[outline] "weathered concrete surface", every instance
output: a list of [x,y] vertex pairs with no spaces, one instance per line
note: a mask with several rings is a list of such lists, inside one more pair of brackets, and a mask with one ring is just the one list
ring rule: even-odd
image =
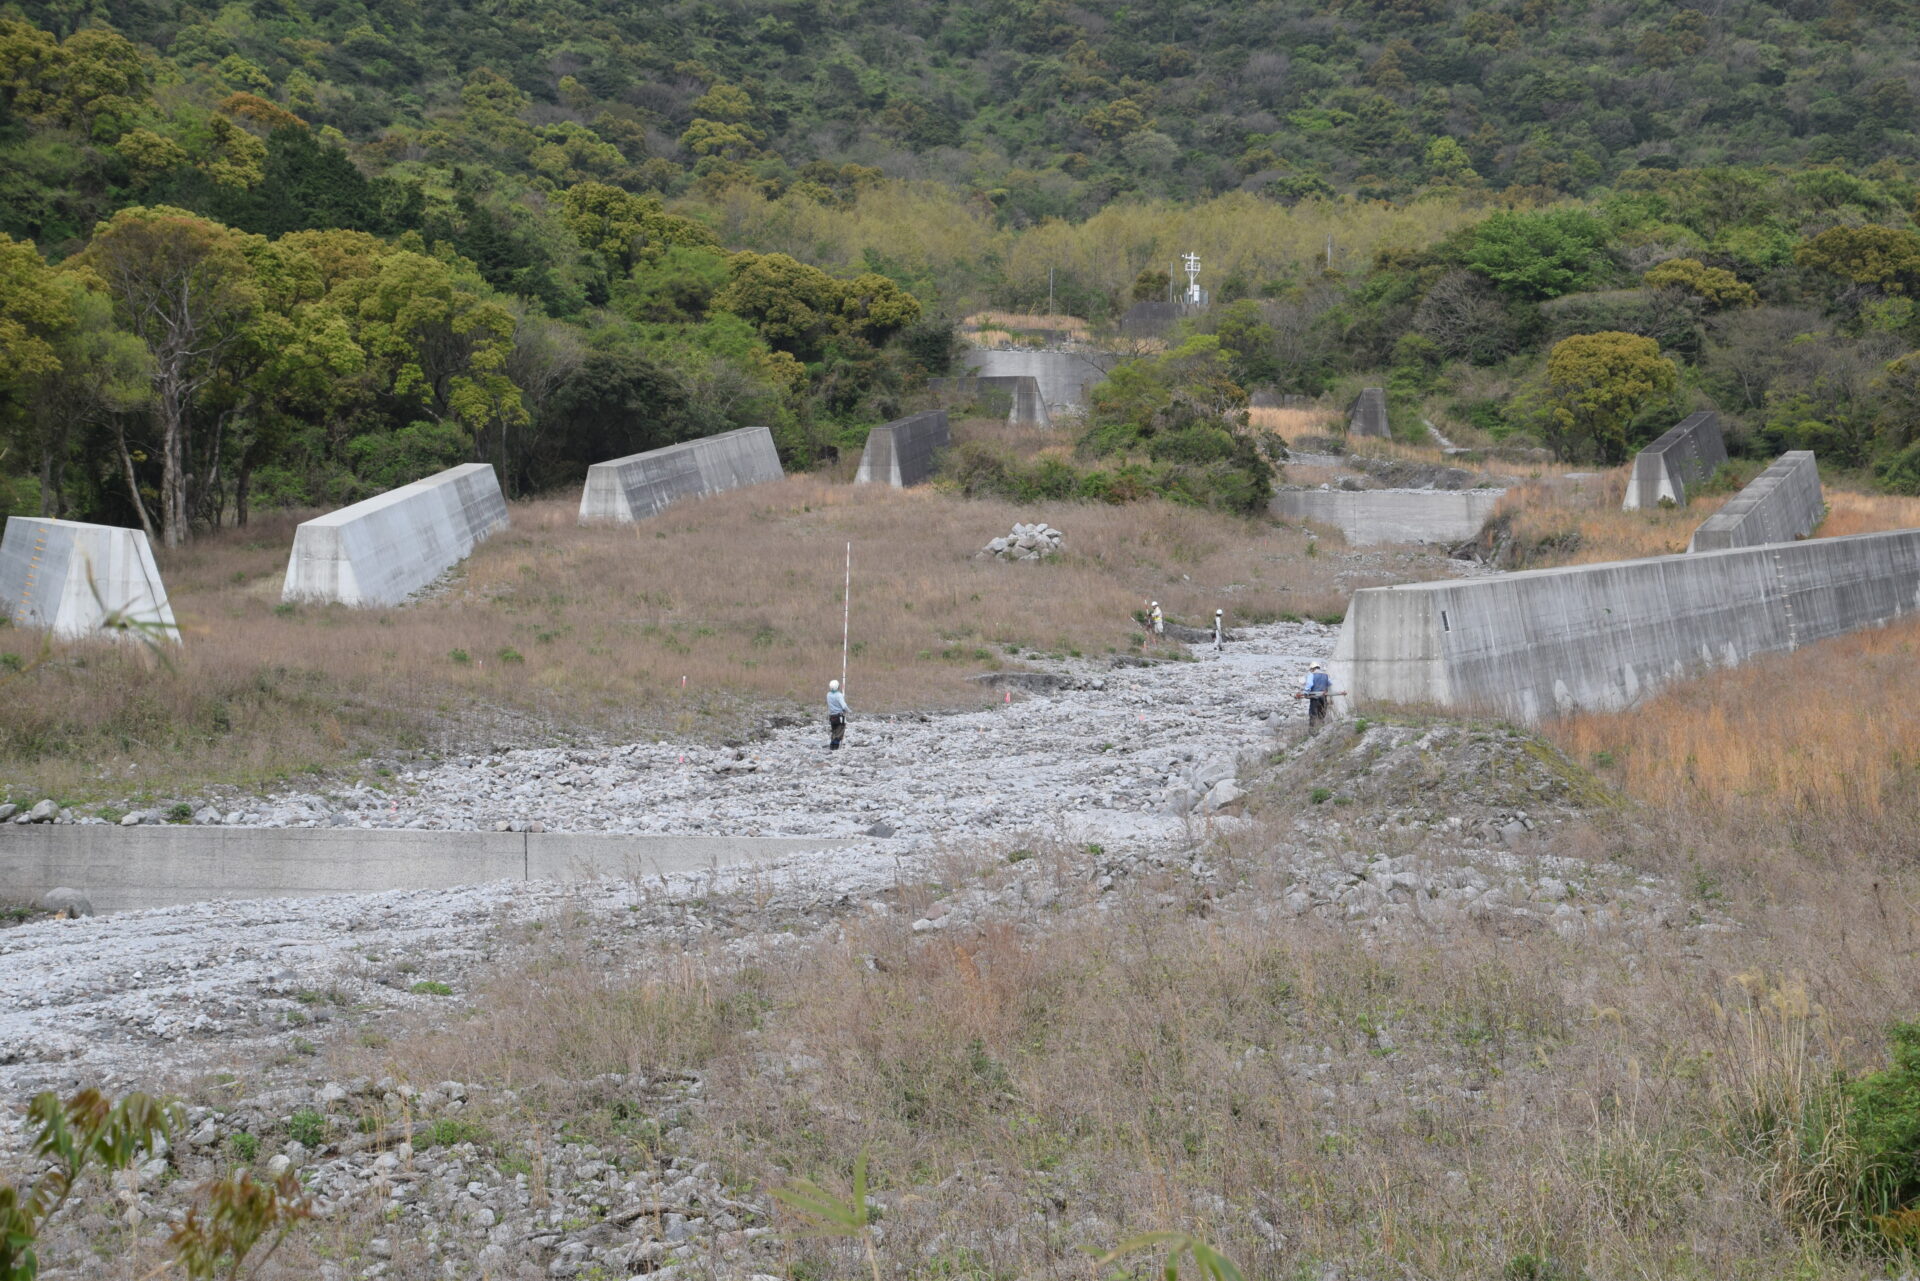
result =
[[660,448],[590,466],[579,509],[579,522],[601,521],[630,522],[652,516],[674,502],[782,479],[784,474],[769,427],[753,426]]
[[56,519],[10,516],[0,546],[0,614],[16,627],[47,629],[64,638],[130,634],[118,629],[102,633],[101,625],[111,615],[147,625],[139,634],[179,641],[175,619],[144,531]]
[[1636,455],[1623,503],[1623,511],[1658,507],[1663,499],[1683,507],[1687,500],[1687,487],[1705,481],[1728,459],[1716,411],[1699,411],[1689,416]]
[[869,435],[855,479],[856,483],[880,483],[902,488],[923,484],[932,477],[939,455],[951,445],[948,416],[944,409],[921,413],[874,428]]
[[1359,393],[1349,411],[1348,432],[1349,437],[1368,437],[1391,438],[1391,431],[1384,389],[1370,386]]
[[215,900],[291,897],[406,889],[437,889],[505,880],[568,881],[597,876],[641,877],[777,859],[794,853],[843,847],[852,839],[699,837],[538,833],[448,832],[395,829],[280,829],[174,826],[59,825],[0,828],[0,897],[30,900],[60,885],[82,890],[100,912]]
[[1104,370],[1085,354],[1065,351],[1028,351],[980,349],[967,351],[963,360],[969,373],[985,378],[1030,377],[1037,383],[1042,400],[1050,408],[1082,407],[1088,404],[1088,389],[1105,379]]
[[1269,512],[1283,519],[1335,525],[1350,544],[1458,542],[1477,535],[1505,491],[1501,489],[1443,490],[1314,490],[1277,490],[1270,503]]
[[1048,428],[1052,426],[1051,416],[1036,379],[1026,376],[942,378],[929,380],[929,389],[952,405],[976,404],[989,413],[996,413],[999,400],[1004,396],[1009,406],[1007,421],[1010,426],[1032,426]]
[[301,524],[297,527],[282,594],[283,600],[337,602],[353,606],[397,605],[468,556],[477,544],[509,523],[506,503],[492,465],[475,463],[457,466]]
[[1691,673],[1884,623],[1920,610],[1920,529],[1516,573],[1493,578],[1364,589],[1354,593],[1331,664],[1337,689],[1350,691],[1355,711],[1377,704],[1423,704],[1493,713],[1531,722],[1573,711],[1626,707],[1665,683]]
[[1690,542],[1689,551],[1724,550],[1806,538],[1824,517],[1825,507],[1814,452],[1790,450],[1781,457],[1696,530]]

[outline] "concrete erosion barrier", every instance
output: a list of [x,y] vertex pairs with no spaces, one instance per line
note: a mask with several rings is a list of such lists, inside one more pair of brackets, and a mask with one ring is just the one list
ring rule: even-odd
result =
[[[61,637],[75,639],[93,635],[142,635],[179,641],[178,629],[146,535],[140,530],[54,519],[15,516],[8,519],[0,545],[0,614],[16,627],[47,629]],[[144,625],[136,631],[101,628],[111,615]]]
[[1007,423],[1012,426],[1034,426],[1048,428],[1052,426],[1051,416],[1037,381],[1029,376],[987,377],[975,377],[930,379],[929,388],[952,404],[978,404],[989,413],[996,413],[1003,396],[1008,404]]
[[769,427],[755,425],[593,465],[589,469],[579,511],[580,523],[596,521],[630,522],[652,516],[676,501],[784,479],[784,472]]
[[1088,405],[1090,387],[1105,379],[1104,371],[1083,353],[1065,351],[1028,351],[993,349],[967,351],[964,362],[969,373],[984,377],[1029,377],[1035,380],[1041,401],[1045,406],[1062,408]]
[[1477,535],[1505,491],[1501,489],[1453,490],[1282,490],[1275,493],[1268,508],[1272,514],[1288,520],[1305,521],[1336,526],[1350,544],[1459,542]]
[[948,415],[943,409],[921,413],[874,428],[869,435],[855,479],[856,483],[879,483],[901,488],[922,484],[932,477],[940,453],[950,446]]
[[775,860],[796,853],[845,847],[853,838],[769,838],[358,829],[284,829],[60,824],[0,828],[0,896],[29,901],[62,885],[83,891],[99,911],[130,910],[212,900],[298,897],[404,889],[438,889],[503,880],[575,880],[601,876],[650,876]]
[[1354,711],[1376,704],[1430,705],[1502,715],[1533,723],[1568,711],[1621,709],[1674,678],[1891,621],[1920,611],[1920,528],[1888,532],[1515,573],[1495,578],[1362,589],[1354,593],[1331,661],[1336,688],[1351,692]]
[[1700,411],[1688,416],[1636,455],[1623,502],[1623,511],[1657,507],[1664,500],[1683,507],[1687,501],[1687,487],[1705,481],[1728,459],[1716,411]]
[[397,605],[468,556],[479,542],[510,524],[505,501],[492,465],[475,463],[457,466],[298,525],[282,593],[283,600],[331,601],[353,606]]
[[1784,454],[1694,532],[1688,551],[1722,550],[1797,540],[1808,536],[1824,517],[1825,507],[1815,456],[1812,451],[1791,451]]
[[1353,437],[1368,437],[1391,438],[1391,429],[1384,389],[1376,387],[1368,387],[1361,391],[1350,408],[1348,420],[1348,436]]

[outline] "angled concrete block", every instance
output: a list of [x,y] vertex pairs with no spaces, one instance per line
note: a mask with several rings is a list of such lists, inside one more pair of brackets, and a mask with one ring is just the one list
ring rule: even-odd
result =
[[286,601],[337,602],[353,606],[397,605],[468,556],[477,544],[509,523],[506,504],[491,464],[461,465],[298,525],[282,593]]
[[1789,451],[1779,459],[1697,529],[1690,542],[1689,551],[1723,550],[1805,539],[1824,517],[1825,507],[1815,457],[1812,451]]
[[1535,722],[1572,711],[1626,708],[1667,682],[1716,666],[1726,666],[1920,612],[1920,530],[1905,530],[1507,574],[1494,578],[1362,589],[1353,596],[1332,660],[1336,687],[1351,693],[1355,710],[1378,704],[1432,705]]
[[595,521],[632,522],[655,514],[675,501],[783,479],[784,473],[769,427],[753,426],[657,449],[590,466],[579,510],[580,523]]
[[1382,388],[1370,387],[1362,389],[1350,409],[1348,423],[1348,436],[1355,437],[1391,438],[1391,431],[1385,394]]
[[[78,639],[93,635],[123,636],[137,634],[179,641],[176,622],[144,531],[64,520],[10,516],[0,546],[0,613],[16,627],[46,629],[63,638]],[[148,625],[137,633],[117,628],[101,630],[109,616]]]
[[1335,525],[1351,545],[1367,545],[1386,543],[1456,543],[1477,535],[1504,493],[1504,489],[1445,490],[1351,490],[1278,490],[1270,502],[1269,512],[1284,519]]
[[902,488],[923,484],[932,476],[940,454],[951,445],[947,411],[937,410],[921,413],[874,428],[869,435],[855,479],[855,483],[880,483]]
[[1696,486],[1710,477],[1728,459],[1716,411],[1700,411],[1690,415],[1637,454],[1623,502],[1623,511],[1657,507],[1664,499],[1680,507],[1686,505],[1688,485]]

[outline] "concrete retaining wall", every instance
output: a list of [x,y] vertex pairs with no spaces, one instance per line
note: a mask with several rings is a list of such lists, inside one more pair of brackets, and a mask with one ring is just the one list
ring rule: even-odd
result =
[[1025,351],[980,349],[966,352],[964,362],[969,373],[983,378],[1030,377],[1036,381],[1043,404],[1051,408],[1082,407],[1087,405],[1089,388],[1105,379],[1104,371],[1085,355],[1075,352],[1053,351]]
[[1687,487],[1707,480],[1728,459],[1716,411],[1701,411],[1690,415],[1637,454],[1623,502],[1623,510],[1658,507],[1663,499],[1684,507],[1687,501]]
[[600,521],[631,522],[656,514],[675,501],[784,479],[784,472],[769,428],[755,425],[590,466],[579,510],[579,522]]
[[1386,399],[1382,388],[1370,387],[1362,390],[1349,410],[1348,433],[1349,437],[1367,437],[1390,438],[1391,432]]
[[932,476],[940,454],[951,445],[947,411],[936,409],[874,428],[869,435],[855,479],[856,483],[880,483],[902,488],[923,484]]
[[952,405],[978,404],[989,413],[998,413],[997,406],[1003,396],[1009,406],[1007,421],[1012,426],[1052,427],[1051,416],[1036,379],[1026,376],[931,379],[929,388]]
[[1790,450],[1695,530],[1688,551],[1725,550],[1806,538],[1824,517],[1825,507],[1814,452]]
[[0,830],[0,897],[29,901],[60,885],[82,890],[98,911],[130,910],[209,900],[296,897],[402,889],[433,889],[503,880],[558,880],[685,873],[711,867],[764,861],[851,844],[847,838],[743,838],[336,829],[261,829],[181,826],[9,825]]
[[284,600],[334,601],[352,606],[397,605],[468,556],[478,543],[509,524],[506,504],[492,465],[475,463],[458,466],[298,525],[282,592]]
[[1280,490],[1273,495],[1269,511],[1286,520],[1308,521],[1338,527],[1349,544],[1408,543],[1456,543],[1477,535],[1505,490],[1478,489],[1457,491],[1425,490]]
[[1574,710],[1617,710],[1677,677],[1891,621],[1920,610],[1920,529],[1516,573],[1495,578],[1363,589],[1354,593],[1332,661],[1336,688],[1351,692],[1355,711],[1379,703],[1422,704],[1498,714],[1530,722]]
[[133,633],[117,629],[102,632],[102,624],[111,614],[149,626],[137,634],[178,641],[180,635],[145,532],[139,530],[46,518],[10,517],[0,542],[0,614],[16,627],[49,629],[62,638],[77,639],[93,635],[125,636]]

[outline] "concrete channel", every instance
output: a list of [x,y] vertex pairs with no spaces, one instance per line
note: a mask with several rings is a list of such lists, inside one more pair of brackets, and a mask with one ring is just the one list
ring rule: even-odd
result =
[[57,886],[83,891],[97,911],[121,911],[223,899],[235,900],[454,887],[498,881],[574,881],[602,877],[652,877],[774,861],[803,852],[826,851],[867,841],[856,837],[770,838],[329,828],[323,829],[49,824],[0,828],[0,897],[31,901]]

